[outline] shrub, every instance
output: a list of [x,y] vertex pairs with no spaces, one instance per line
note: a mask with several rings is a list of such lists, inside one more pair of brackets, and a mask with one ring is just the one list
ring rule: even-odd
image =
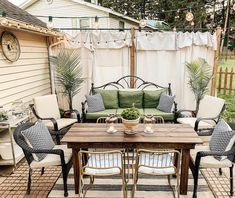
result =
[[228,122],[235,122],[235,107],[234,96],[227,95],[223,95],[221,94],[218,96],[226,100],[226,108],[221,117],[223,119]]

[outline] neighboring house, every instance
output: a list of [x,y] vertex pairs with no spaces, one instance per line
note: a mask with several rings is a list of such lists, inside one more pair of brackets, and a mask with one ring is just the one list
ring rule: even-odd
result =
[[[48,16],[57,17],[62,17],[60,18],[53,18],[53,23],[55,28],[92,28],[97,27],[95,24],[95,18],[97,15],[98,19],[99,28],[124,28],[139,27],[139,21],[127,16],[121,14],[110,9],[97,5],[96,6],[97,0],[90,1],[91,3],[81,0],[46,0],[48,1],[42,0],[28,0],[20,6],[23,9],[36,16],[42,16],[38,18],[45,22],[48,22]],[[152,28],[151,25],[147,27]],[[41,17],[45,15],[47,17]],[[62,18],[67,17],[69,18]]]
[[36,96],[51,94],[51,87],[50,72],[48,58],[48,38],[59,33],[53,32],[48,30],[45,23],[16,6],[5,0],[0,0],[0,33],[1,37],[0,58],[0,106],[3,106],[7,109],[11,108],[11,103],[17,100],[22,100],[26,105],[32,102],[32,99]]

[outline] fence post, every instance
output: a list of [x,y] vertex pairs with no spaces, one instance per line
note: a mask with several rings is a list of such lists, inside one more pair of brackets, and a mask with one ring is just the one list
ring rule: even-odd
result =
[[222,67],[220,67],[219,76],[219,80],[218,91],[220,94],[221,90],[222,76]]
[[222,30],[220,26],[219,25],[216,29],[217,44],[217,48],[214,55],[213,71],[213,73],[211,87],[211,95],[214,96],[215,94],[216,85],[217,73],[217,68],[219,60],[220,49],[221,35]]
[[[135,75],[135,45],[134,41],[135,37],[135,29],[133,26],[131,29],[131,42],[130,57],[130,75],[133,76]],[[130,84],[131,88],[134,88],[134,79],[132,76],[130,79]]]
[[224,94],[226,94],[227,84],[228,71],[227,66],[225,70],[224,81]]
[[233,69],[232,67],[230,74],[230,81],[229,90],[229,94],[232,95],[233,85],[233,78],[234,72],[233,74]]

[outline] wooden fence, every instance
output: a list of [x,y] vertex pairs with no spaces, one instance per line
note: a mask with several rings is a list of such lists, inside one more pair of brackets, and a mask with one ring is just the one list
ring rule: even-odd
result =
[[218,73],[218,85],[217,87],[218,93],[227,94],[231,95],[234,94],[235,94],[235,72],[233,72],[233,68],[231,68],[230,72],[227,67],[226,67],[224,71],[223,70],[221,66],[220,69]]

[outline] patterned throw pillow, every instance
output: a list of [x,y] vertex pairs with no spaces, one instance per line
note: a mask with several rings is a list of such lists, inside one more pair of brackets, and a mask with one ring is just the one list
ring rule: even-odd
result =
[[[29,147],[30,147],[36,150],[41,150],[39,149],[45,150],[49,150],[53,149],[55,145],[49,132],[47,128],[43,123],[41,120],[39,120],[31,127],[25,130],[21,131],[21,132],[25,139]],[[43,160],[45,158],[47,154],[45,153],[34,153],[33,156],[34,160],[39,161]]]
[[[227,151],[231,149],[235,142],[235,131],[232,131],[232,130],[227,123],[223,120],[222,120],[218,122],[213,131],[210,142],[209,143],[210,150],[216,152],[223,152]],[[226,156],[214,156],[217,160],[221,160],[226,159]]]
[[87,102],[88,108],[87,112],[89,113],[101,111],[105,110],[104,104],[103,101],[101,94],[96,94],[94,95],[85,95]]
[[172,108],[173,102],[174,104],[175,95],[173,96],[167,95],[166,93],[162,93],[160,99],[159,103],[157,107],[157,109],[161,111],[170,113]]

